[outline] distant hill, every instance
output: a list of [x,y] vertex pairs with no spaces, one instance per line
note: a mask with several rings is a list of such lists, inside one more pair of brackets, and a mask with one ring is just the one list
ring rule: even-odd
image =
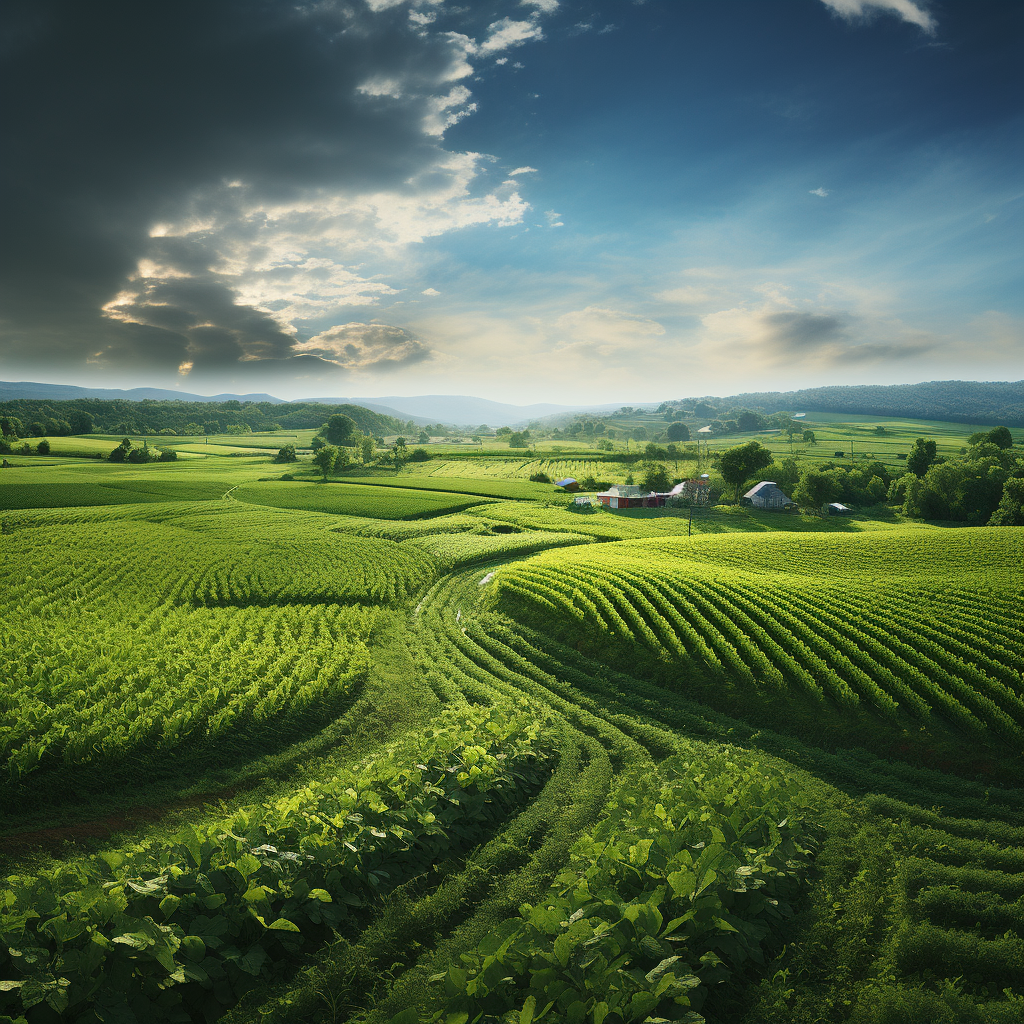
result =
[[19,399],[36,400],[71,400],[83,398],[136,401],[152,400],[157,401],[175,401],[209,403],[230,401],[284,404],[284,400],[263,393],[242,395],[224,394],[205,396],[168,389],[150,388],[137,388],[128,390],[95,388],[89,388],[70,385],[29,382],[0,382],[0,401],[10,401]]
[[759,409],[768,413],[780,411],[810,411],[858,414],[984,424],[1001,424],[1009,426],[1024,426],[1024,382],[982,382],[953,380],[927,382],[909,385],[830,386],[787,392],[746,393],[715,400],[719,405]]
[[92,397],[0,400],[0,414],[16,417],[21,425],[16,430],[38,435],[101,433],[127,436],[153,434],[166,430],[176,434],[212,434],[317,428],[335,413],[347,414],[363,432],[380,437],[405,431],[405,419],[378,413],[356,404],[328,405],[316,403],[242,402],[237,399],[189,401],[173,392],[173,400],[153,400],[105,399]]
[[448,396],[444,395],[367,397],[314,397],[288,401],[266,394],[204,396],[160,388],[108,389],[30,382],[0,382],[0,402],[19,400],[63,401],[79,399],[221,403],[229,401],[294,405],[359,406],[381,415],[419,424],[438,423],[465,426],[475,426],[485,423],[491,426],[516,425],[560,413],[578,411],[601,412],[618,408],[620,403],[588,406],[542,403],[522,406],[468,396]]
[[388,396],[372,398],[314,399],[323,403],[348,402],[379,410],[386,407],[416,422],[454,424],[462,426],[477,426],[485,423],[491,426],[514,425],[557,413],[573,411],[584,407],[543,403],[521,406],[468,396],[442,395],[421,396]]

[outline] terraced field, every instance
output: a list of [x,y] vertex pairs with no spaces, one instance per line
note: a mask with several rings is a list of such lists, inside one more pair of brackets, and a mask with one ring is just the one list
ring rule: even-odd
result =
[[[0,718],[5,780],[0,831],[0,1015],[34,1024],[62,1021],[393,1022],[547,1021],[1011,1022],[1024,1012],[1024,791],[1019,760],[1024,722],[1021,543],[1012,527],[941,530],[876,522],[792,521],[737,512],[700,536],[681,515],[582,513],[541,500],[493,501],[475,493],[342,484],[260,483],[241,472],[214,500],[60,507],[5,512],[0,577]],[[297,494],[293,508],[255,499]],[[309,495],[349,495],[330,509]]]

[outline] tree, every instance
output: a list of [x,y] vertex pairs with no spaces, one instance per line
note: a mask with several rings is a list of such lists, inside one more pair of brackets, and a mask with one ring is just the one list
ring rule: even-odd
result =
[[135,464],[144,464],[154,460],[153,450],[148,446],[148,442],[144,442],[144,445],[140,448],[136,447],[131,449],[127,455],[128,461]]
[[373,460],[375,445],[375,439],[371,436],[367,435],[362,438],[360,442],[360,446],[361,458],[364,465],[368,464]]
[[3,414],[0,418],[0,435],[12,438],[20,438],[23,434],[24,428],[22,422],[18,417]]
[[920,478],[924,476],[930,466],[934,463],[936,456],[936,441],[919,438],[914,441],[907,458],[907,469]]
[[816,438],[814,432],[811,430],[804,430],[802,434],[802,439],[805,443],[816,444]]
[[799,504],[814,508],[820,508],[830,502],[837,500],[841,493],[841,486],[833,472],[828,471],[812,470],[804,473],[794,491],[793,497]]
[[294,444],[287,444],[278,450],[278,452],[274,459],[275,463],[288,463],[297,461],[296,449]]
[[133,448],[132,444],[129,438],[125,437],[119,445],[110,454],[108,458],[113,462],[123,462],[127,461],[129,454]]
[[642,474],[640,487],[644,490],[658,492],[664,492],[669,490],[671,482],[664,466],[656,462],[644,462],[640,467]]
[[330,444],[325,444],[316,450],[313,457],[313,461],[318,467],[322,474],[323,481],[327,482],[328,474],[334,470],[339,453],[338,447]]
[[320,432],[329,444],[336,446],[343,445],[347,442],[356,429],[356,422],[350,417],[343,414],[334,414],[328,420]]
[[49,455],[51,450],[50,444],[48,440],[44,439],[39,442],[36,450],[38,455]]
[[1024,526],[1024,479],[1018,478],[1010,478],[1005,482],[1001,499],[998,506],[989,520],[988,525],[997,526]]
[[751,441],[746,444],[727,449],[721,456],[720,471],[725,481],[735,486],[735,499],[738,500],[740,487],[752,476],[771,465],[773,461],[772,452],[756,441]]
[[529,431],[525,430],[520,432],[512,432],[509,437],[509,448],[524,448],[528,447],[529,435]]
[[685,423],[679,422],[673,422],[667,429],[667,436],[669,441],[677,442],[682,441],[689,441],[691,437],[689,428]]
[[423,430],[421,430],[418,437],[418,443],[422,444],[429,443],[431,437]]
[[72,410],[68,417],[72,430],[73,434],[87,434],[92,432],[94,427],[94,418],[90,412],[79,410]]
[[987,433],[987,440],[1002,449],[1008,449],[1013,447],[1013,439],[1010,430],[1005,426],[997,426]]
[[315,453],[326,446],[327,442],[325,442],[321,436],[314,436],[310,444],[311,450]]
[[791,493],[798,483],[800,478],[800,474],[798,466],[795,460],[791,458],[783,461],[773,472],[776,484],[786,493]]
[[407,443],[405,437],[400,436],[396,438],[395,445],[396,453],[405,453],[407,449]]
[[761,415],[757,413],[749,411],[744,411],[738,416],[737,421],[739,430],[744,432],[764,429],[765,423],[765,418]]
[[637,441],[645,441],[648,437],[648,432],[646,428],[642,426],[637,426],[632,432],[633,439]]
[[178,457],[178,453],[175,449],[165,448],[160,450],[159,461],[166,462],[176,461]]

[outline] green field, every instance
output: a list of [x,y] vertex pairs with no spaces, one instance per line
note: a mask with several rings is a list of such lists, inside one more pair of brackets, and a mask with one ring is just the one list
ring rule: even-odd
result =
[[[625,510],[583,506],[528,477],[538,472],[621,482],[632,467],[562,439],[558,453],[443,445],[445,457],[319,479],[309,460],[272,466],[266,456],[301,433],[173,439],[182,461],[125,466],[76,456],[120,438],[60,438],[68,457],[11,456],[0,484],[0,1017],[25,1024],[223,1020],[229,1024],[604,1022],[931,1024],[1016,1022],[1024,1017],[1024,543],[1020,527],[914,521],[881,503],[840,518],[730,506]],[[815,422],[819,450],[871,443],[875,422]],[[971,428],[931,424],[938,450],[957,454]],[[883,438],[906,448],[925,426],[892,422]]]
[[478,496],[441,491],[413,489],[409,487],[377,486],[343,482],[315,483],[294,481],[239,485],[233,495],[238,501],[281,508],[312,510],[336,515],[357,516],[389,520],[427,517],[460,510],[485,503],[488,499]]

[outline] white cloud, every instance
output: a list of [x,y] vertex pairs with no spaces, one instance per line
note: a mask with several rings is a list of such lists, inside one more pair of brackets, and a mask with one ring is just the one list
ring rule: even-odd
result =
[[508,176],[511,177],[522,174],[533,173],[538,173],[537,169],[529,166],[522,166],[516,168],[508,173]]
[[295,343],[295,352],[314,355],[327,360],[346,370],[369,372],[386,372],[421,362],[431,357],[430,349],[405,329],[375,322],[370,323],[352,322],[335,326],[303,342]]
[[495,60],[495,64],[500,66],[504,65],[508,63],[508,57],[502,57]]
[[559,6],[559,0],[520,0],[520,6],[531,6],[536,8],[540,13],[549,14],[557,10]]
[[431,287],[423,290],[421,294],[432,297],[442,294],[437,290]]
[[841,16],[849,20],[868,17],[879,12],[886,12],[898,15],[906,22],[917,25],[924,31],[930,34],[934,32],[937,26],[936,21],[923,5],[912,0],[821,0],[829,7]]
[[698,306],[706,304],[720,298],[722,292],[718,289],[687,285],[669,289],[655,294],[655,298],[661,301],[684,306]]
[[824,189],[822,186],[818,188],[813,190],[809,190],[810,194],[813,194],[823,198],[829,195],[829,190]]
[[564,221],[561,220],[562,215],[553,210],[547,210],[544,215],[548,222],[549,227],[559,227],[564,226]]
[[544,38],[542,28],[534,20],[516,21],[507,17],[490,25],[488,29],[489,35],[479,47],[479,51],[483,53],[495,52],[531,41],[538,41]]
[[555,321],[556,331],[565,339],[558,346],[559,350],[573,349],[582,354],[606,356],[622,350],[629,350],[649,345],[651,337],[665,334],[665,327],[657,321],[641,315],[595,306],[588,306],[583,309],[564,314]]

